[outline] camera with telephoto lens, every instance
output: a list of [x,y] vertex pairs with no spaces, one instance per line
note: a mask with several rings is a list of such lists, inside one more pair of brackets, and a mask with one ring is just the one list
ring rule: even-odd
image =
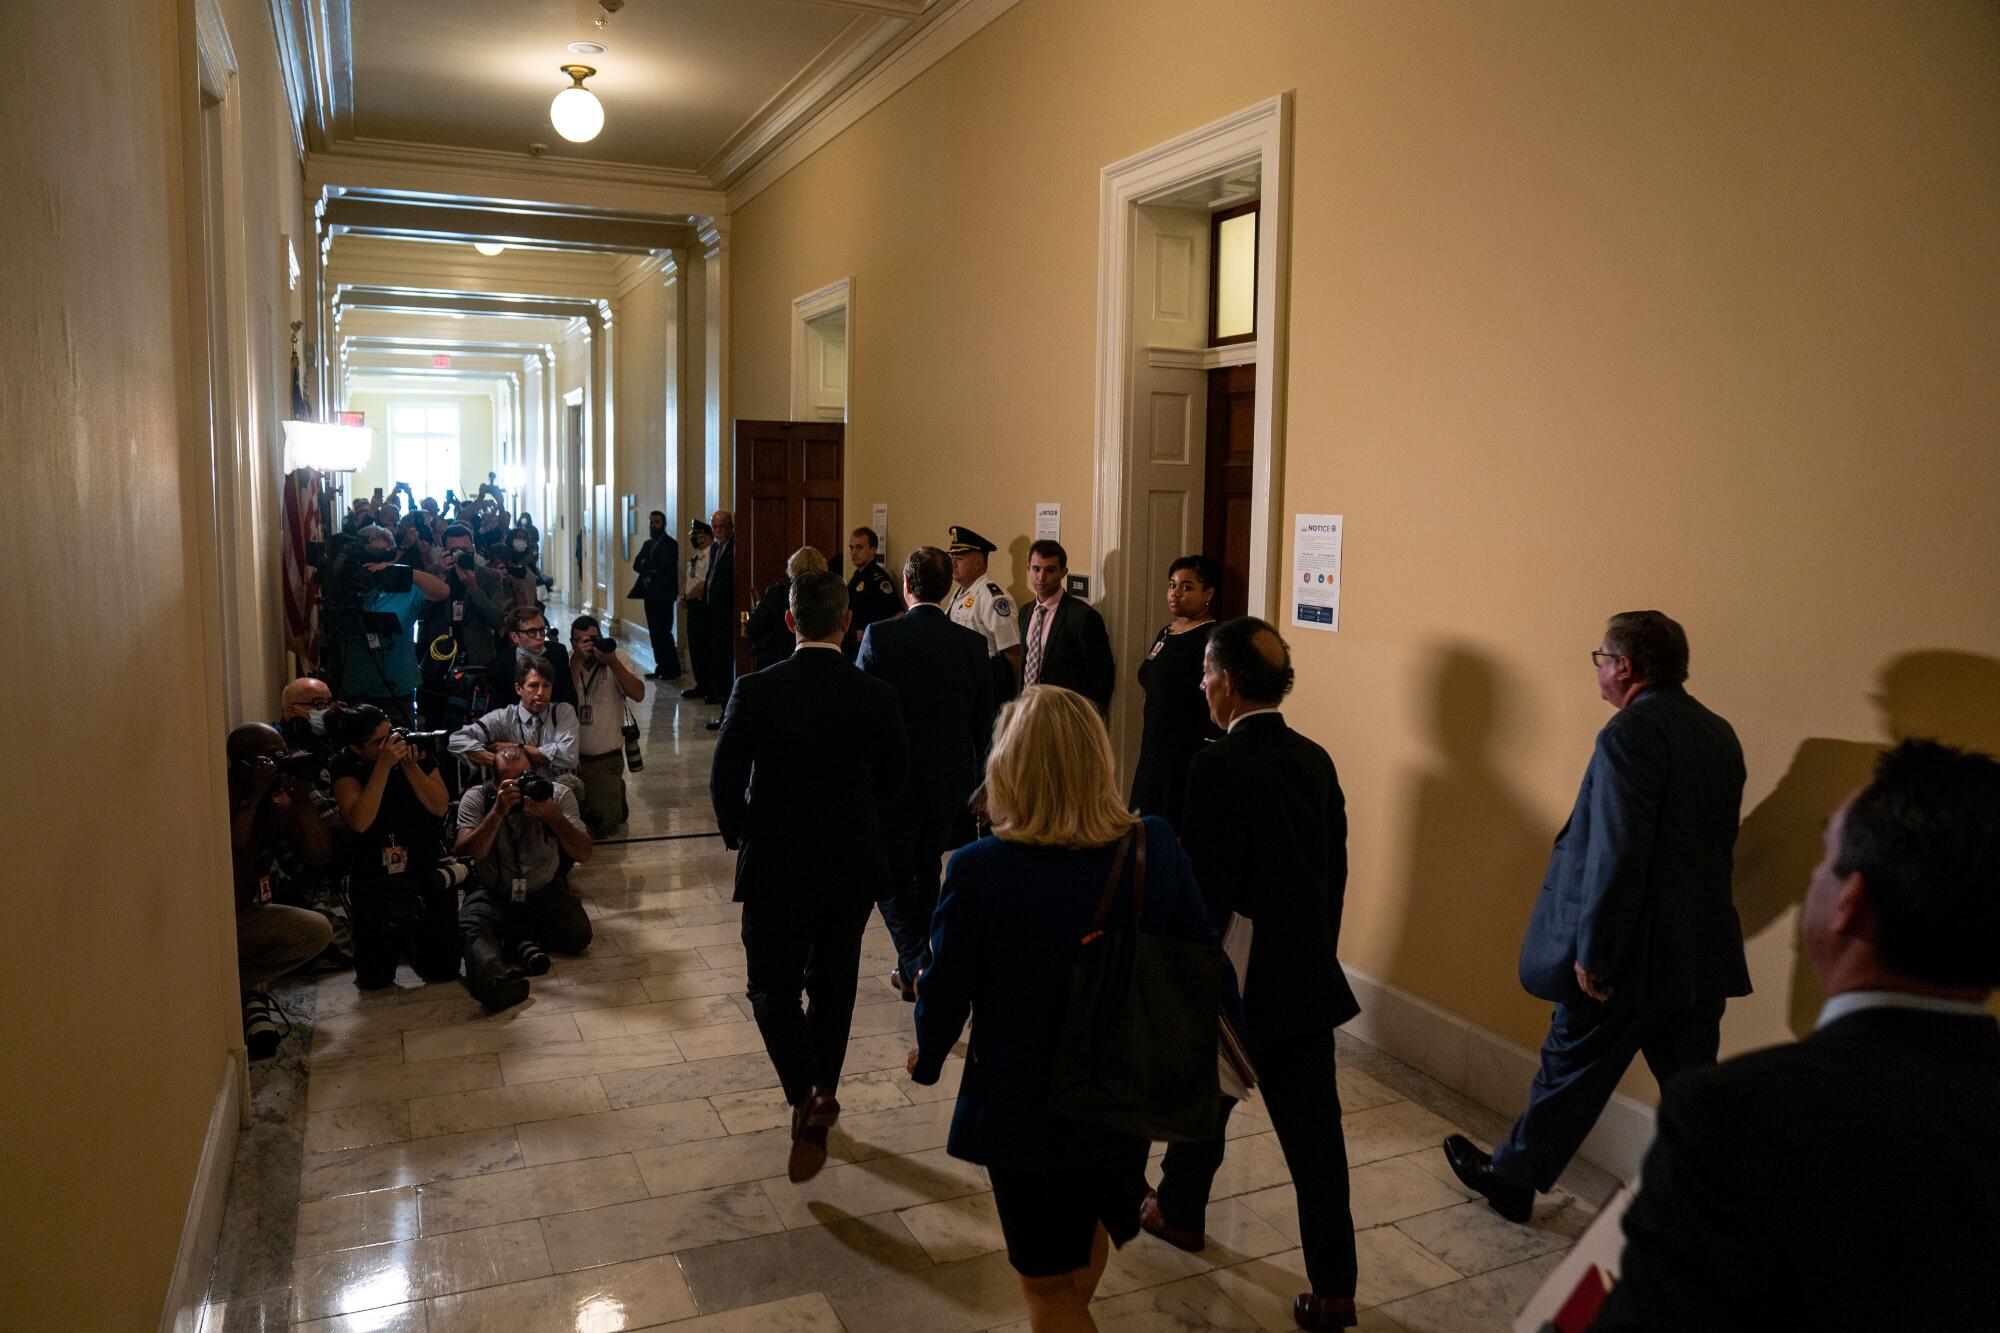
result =
[[599,637],[594,646],[600,651],[606,654],[614,653],[618,647],[617,640],[607,637]]
[[455,562],[458,569],[469,572],[476,570],[477,564],[474,552],[470,550],[460,549],[455,554]]
[[435,759],[446,752],[448,742],[451,734],[448,730],[418,731],[396,728],[391,734],[402,741],[413,750],[426,754]]
[[519,779],[518,790],[524,799],[545,802],[553,799],[554,785],[550,779],[536,774],[528,774]]
[[453,889],[466,882],[473,872],[474,866],[471,861],[460,858],[448,858],[440,860],[428,874],[432,886],[441,889]]
[[516,964],[530,976],[541,976],[550,971],[552,965],[549,956],[536,941],[524,938],[517,942],[514,949]]

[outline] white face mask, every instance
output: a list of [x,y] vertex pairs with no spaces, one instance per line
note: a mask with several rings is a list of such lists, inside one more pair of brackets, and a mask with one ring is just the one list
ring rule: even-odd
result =
[[311,710],[307,715],[307,719],[311,732],[316,736],[325,736],[327,731],[327,718],[330,710],[326,709]]

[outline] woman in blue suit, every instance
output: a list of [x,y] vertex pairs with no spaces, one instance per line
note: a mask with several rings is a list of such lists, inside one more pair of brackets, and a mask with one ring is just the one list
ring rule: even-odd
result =
[[[1077,693],[1054,686],[1034,686],[1009,703],[1000,715],[986,770],[986,796],[993,832],[952,857],[933,920],[933,964],[920,978],[910,1072],[917,1083],[932,1084],[971,1016],[970,1050],[947,1146],[952,1155],[988,1168],[1010,1261],[1018,1272],[1036,1332],[1095,1328],[1087,1309],[1114,1243],[1121,1245],[1138,1233],[1148,1142],[1056,1118],[1047,1109],[1054,1054],[1069,979],[1121,841],[1137,825],[1147,844],[1144,931],[1211,942],[1216,937],[1186,858],[1166,820],[1128,813],[1116,787],[1109,737],[1094,705]],[[1132,898],[1122,890],[1113,920]]]

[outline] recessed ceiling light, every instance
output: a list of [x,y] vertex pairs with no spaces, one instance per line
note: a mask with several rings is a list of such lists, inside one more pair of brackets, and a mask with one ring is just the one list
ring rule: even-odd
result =
[[578,41],[569,43],[567,49],[578,55],[596,55],[604,53],[607,49],[604,44],[592,41]]

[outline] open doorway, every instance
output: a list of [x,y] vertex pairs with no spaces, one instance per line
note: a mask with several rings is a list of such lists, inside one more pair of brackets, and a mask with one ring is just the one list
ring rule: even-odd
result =
[[[1225,565],[1216,614],[1273,616],[1281,540],[1278,487],[1282,426],[1289,97],[1282,95],[1103,169],[1101,180],[1099,319],[1096,448],[1097,476],[1092,565],[1114,652],[1129,675],[1165,619],[1166,568],[1177,556],[1206,552]],[[1110,719],[1113,741],[1127,774],[1135,761],[1143,701],[1137,690],[1120,690]]]

